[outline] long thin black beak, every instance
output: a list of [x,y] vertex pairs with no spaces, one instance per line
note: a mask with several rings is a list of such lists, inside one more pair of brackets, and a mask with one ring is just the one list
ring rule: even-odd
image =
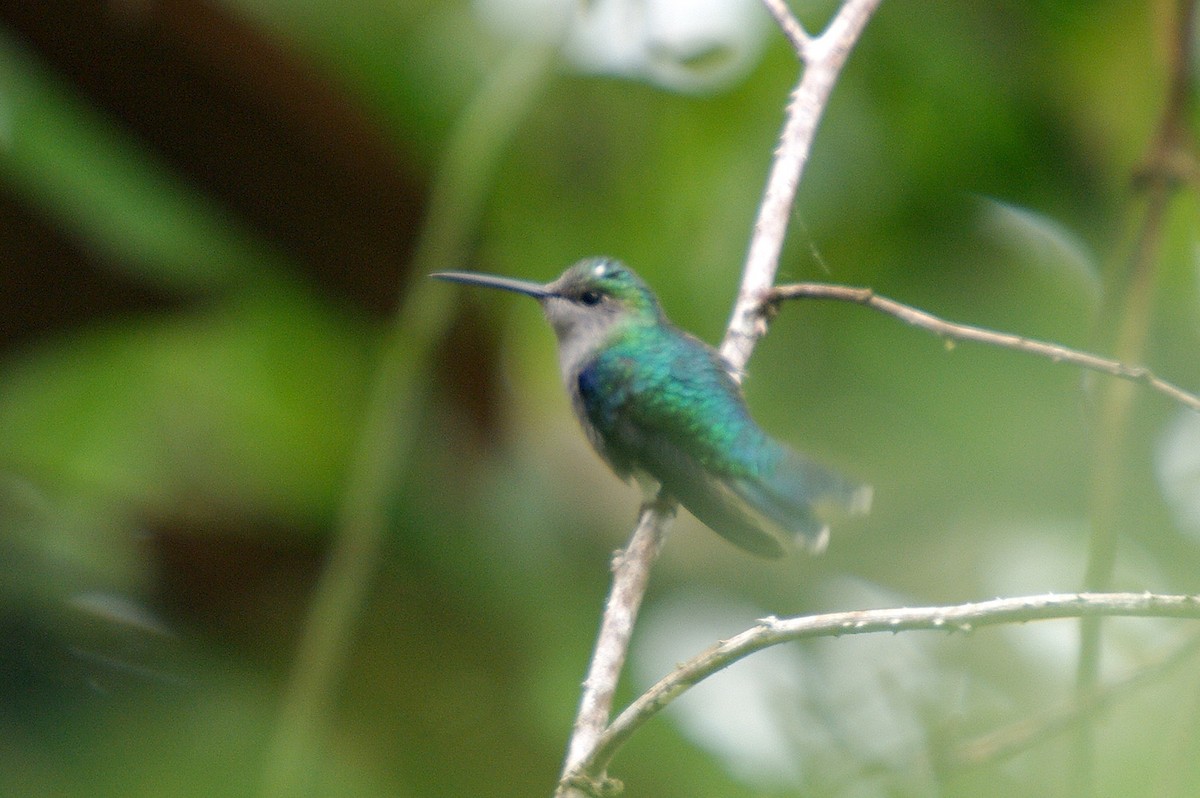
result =
[[431,278],[471,285],[490,287],[522,294],[540,299],[552,296],[552,292],[544,285],[534,282],[481,273],[469,272],[441,272],[430,274]]

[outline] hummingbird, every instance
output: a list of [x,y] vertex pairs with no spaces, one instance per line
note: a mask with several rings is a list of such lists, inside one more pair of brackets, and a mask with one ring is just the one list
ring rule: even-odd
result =
[[575,413],[593,447],[622,480],[635,479],[649,498],[662,489],[713,531],[750,553],[775,559],[798,547],[818,554],[828,543],[830,514],[866,513],[871,502],[871,487],[849,480],[768,436],[752,418],[730,364],[715,349],[669,322],[651,288],[631,269],[611,257],[593,257],[570,266],[559,278],[545,284],[474,272],[437,272],[431,278],[519,293],[537,299],[556,336],[560,370]]

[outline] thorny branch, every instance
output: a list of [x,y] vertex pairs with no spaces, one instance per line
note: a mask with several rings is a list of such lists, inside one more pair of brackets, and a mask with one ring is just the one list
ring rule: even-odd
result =
[[581,763],[580,772],[601,773],[618,749],[638,728],[697,683],[748,655],[780,643],[820,637],[925,630],[968,633],[986,626],[1056,619],[1110,616],[1200,619],[1200,595],[1160,595],[1148,593],[1073,593],[1002,598],[958,605],[849,611],[780,619],[771,617],[761,620],[756,626],[719,643],[677,667],[624,710],[602,734],[591,757]]
[[639,607],[649,579],[649,571],[660,550],[665,534],[665,526],[675,508],[664,499],[659,503],[643,507],[638,525],[627,547],[613,556],[613,583],[603,616],[591,667],[583,685],[583,694],[567,756],[567,762],[573,764],[583,760],[594,748],[598,737],[608,723],[615,691],[624,662]]
[[770,172],[750,243],[738,295],[720,351],[736,373],[744,369],[756,342],[767,331],[761,312],[762,298],[773,285],[800,178],[809,155],[818,124],[840,71],[863,28],[881,0],[847,0],[820,37],[810,39],[782,2],[767,2],[768,7],[792,40],[799,43],[796,50],[804,64],[803,75],[788,104],[785,124]]
[[1127,364],[1056,344],[975,326],[947,321],[927,312],[877,294],[872,289],[819,283],[800,283],[774,287],[768,294],[768,300],[772,305],[784,300],[806,298],[839,300],[864,305],[949,340],[975,342],[1020,351],[1047,358],[1056,363],[1065,363],[1142,384],[1196,411],[1200,411],[1200,397],[1164,380],[1145,367]]

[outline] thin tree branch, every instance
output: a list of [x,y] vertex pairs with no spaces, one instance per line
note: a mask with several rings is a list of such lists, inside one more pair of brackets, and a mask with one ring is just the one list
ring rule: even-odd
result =
[[[793,92],[786,110],[786,119],[752,235],[738,295],[720,351],[736,372],[744,369],[757,341],[767,330],[760,310],[763,297],[774,281],[799,182],[810,152],[817,128],[830,94],[850,51],[880,0],[847,0],[822,34],[814,39],[803,38],[797,46],[797,53],[804,65],[802,78]],[[789,19],[795,21],[789,13],[782,17],[786,33]],[[780,19],[771,2],[767,6]]]
[[613,581],[603,616],[594,654],[585,680],[579,708],[564,767],[564,774],[569,773],[593,750],[610,717],[615,690],[623,667],[638,612],[649,579],[650,569],[659,552],[666,533],[666,523],[675,511],[674,502],[661,495],[659,502],[646,505],[641,512],[638,525],[627,547],[615,555],[612,563]]
[[[422,278],[406,289],[403,306],[396,313],[385,338],[371,384],[327,561],[312,594],[298,648],[280,703],[262,777],[260,798],[290,798],[312,792],[308,783],[353,642],[355,624],[372,587],[388,528],[388,504],[415,444],[414,420],[425,397],[429,357],[451,318],[448,295]],[[550,73],[551,52],[523,47],[513,51],[478,92],[459,119],[436,174],[428,212],[410,271],[415,276],[458,265],[467,249],[494,168]]]
[[960,743],[950,751],[945,766],[952,769],[963,770],[996,763],[1028,750],[1054,736],[1065,732],[1111,705],[1115,701],[1137,689],[1159,680],[1170,671],[1193,659],[1200,650],[1200,634],[1155,662],[1139,668],[1118,681],[1097,688],[1086,694],[1077,693],[1069,702]]
[[799,21],[793,14],[784,0],[763,0],[763,3],[791,44],[801,62],[807,62],[808,52],[812,40]]
[[[1108,281],[1105,311],[1101,317],[1114,332],[1110,349],[1122,362],[1142,360],[1151,323],[1171,205],[1183,179],[1195,174],[1194,132],[1189,129],[1189,111],[1194,88],[1193,71],[1196,0],[1175,0],[1175,14],[1170,24],[1168,89],[1158,128],[1134,187],[1142,187],[1146,202],[1131,253]],[[1130,426],[1134,397],[1129,385],[1109,384],[1099,399],[1096,415],[1090,501],[1091,533],[1083,585],[1084,590],[1107,590],[1112,581],[1126,496]],[[1099,677],[1102,633],[1099,618],[1081,622],[1076,686],[1083,697],[1094,691]],[[1085,798],[1098,794],[1095,778],[1095,740],[1091,728],[1080,725],[1074,747],[1075,795]]]
[[592,754],[580,764],[577,774],[603,773],[618,749],[641,726],[693,686],[735,662],[765,648],[785,642],[814,638],[887,632],[926,630],[967,633],[982,627],[1043,620],[1100,616],[1153,617],[1200,619],[1200,595],[1159,595],[1148,593],[1074,593],[1003,598],[959,605],[850,611],[782,619],[766,617],[754,627],[717,644],[672,671],[625,709],[604,732]]
[[1057,363],[1069,364],[1144,385],[1191,409],[1200,411],[1200,397],[1185,390],[1159,377],[1146,367],[1128,364],[1056,344],[970,325],[950,322],[924,311],[877,294],[870,288],[814,283],[799,283],[775,287],[767,293],[768,302],[775,304],[784,300],[805,298],[838,300],[860,304],[890,315],[904,322],[950,340],[975,342],[1019,351],[1047,358]]
[[[744,369],[757,340],[766,330],[760,312],[762,295],[773,283],[797,188],[820,119],[840,70],[865,24],[881,0],[846,0],[819,39],[810,38],[782,0],[764,0],[805,67],[787,108],[786,119],[753,232],[737,300],[720,351],[737,373]],[[663,494],[655,503],[644,509],[630,543],[614,562],[614,577],[559,784],[555,792],[556,798],[572,798],[609,793],[620,787],[603,772],[583,767],[583,763],[595,760],[595,746],[611,713],[612,700],[649,575],[675,502]]]

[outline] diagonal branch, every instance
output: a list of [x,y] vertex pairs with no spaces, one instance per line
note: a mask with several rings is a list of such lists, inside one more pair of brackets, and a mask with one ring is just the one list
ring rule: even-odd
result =
[[1200,595],[1162,595],[1147,593],[1075,593],[1011,597],[958,605],[849,611],[781,619],[771,617],[763,619],[756,626],[715,645],[675,669],[626,708],[603,733],[592,756],[581,764],[582,772],[602,772],[621,745],[641,726],[697,683],[748,655],[780,643],[805,639],[886,632],[925,630],[968,633],[980,627],[1054,619],[1110,616],[1200,619]]
[[809,49],[812,44],[812,39],[798,20],[792,13],[785,0],[763,0],[763,3],[791,44],[802,63],[807,63],[809,56]]
[[813,40],[808,38],[790,13],[781,15],[773,1],[767,4],[787,31],[794,24],[795,31],[788,33],[804,65],[803,75],[787,106],[785,123],[751,238],[738,295],[720,351],[736,372],[743,371],[757,341],[767,330],[760,310],[763,295],[773,285],[799,182],[828,99],[847,57],[880,0],[847,0],[822,34]]
[[674,510],[673,503],[659,503],[643,507],[638,525],[625,549],[616,553],[612,561],[613,583],[605,608],[593,658],[583,685],[583,693],[566,759],[566,770],[570,771],[592,751],[600,734],[608,723],[615,691],[625,659],[636,619],[649,579],[649,571],[661,548],[666,532],[666,524]]
[[1058,363],[1065,363],[1142,384],[1193,410],[1200,411],[1200,397],[1162,379],[1146,367],[1128,364],[1056,344],[975,326],[947,321],[927,312],[877,294],[872,289],[819,283],[800,283],[774,287],[767,295],[769,304],[777,304],[783,300],[806,298],[839,300],[863,305],[950,340],[975,342],[1024,352],[1046,358]]
[[951,769],[962,770],[999,762],[1031,749],[1054,736],[1069,731],[1135,690],[1153,683],[1184,664],[1192,662],[1200,649],[1200,635],[1196,635],[1172,652],[1140,668],[1119,680],[1074,696],[1071,700],[982,735],[962,742],[953,747],[944,765]]

